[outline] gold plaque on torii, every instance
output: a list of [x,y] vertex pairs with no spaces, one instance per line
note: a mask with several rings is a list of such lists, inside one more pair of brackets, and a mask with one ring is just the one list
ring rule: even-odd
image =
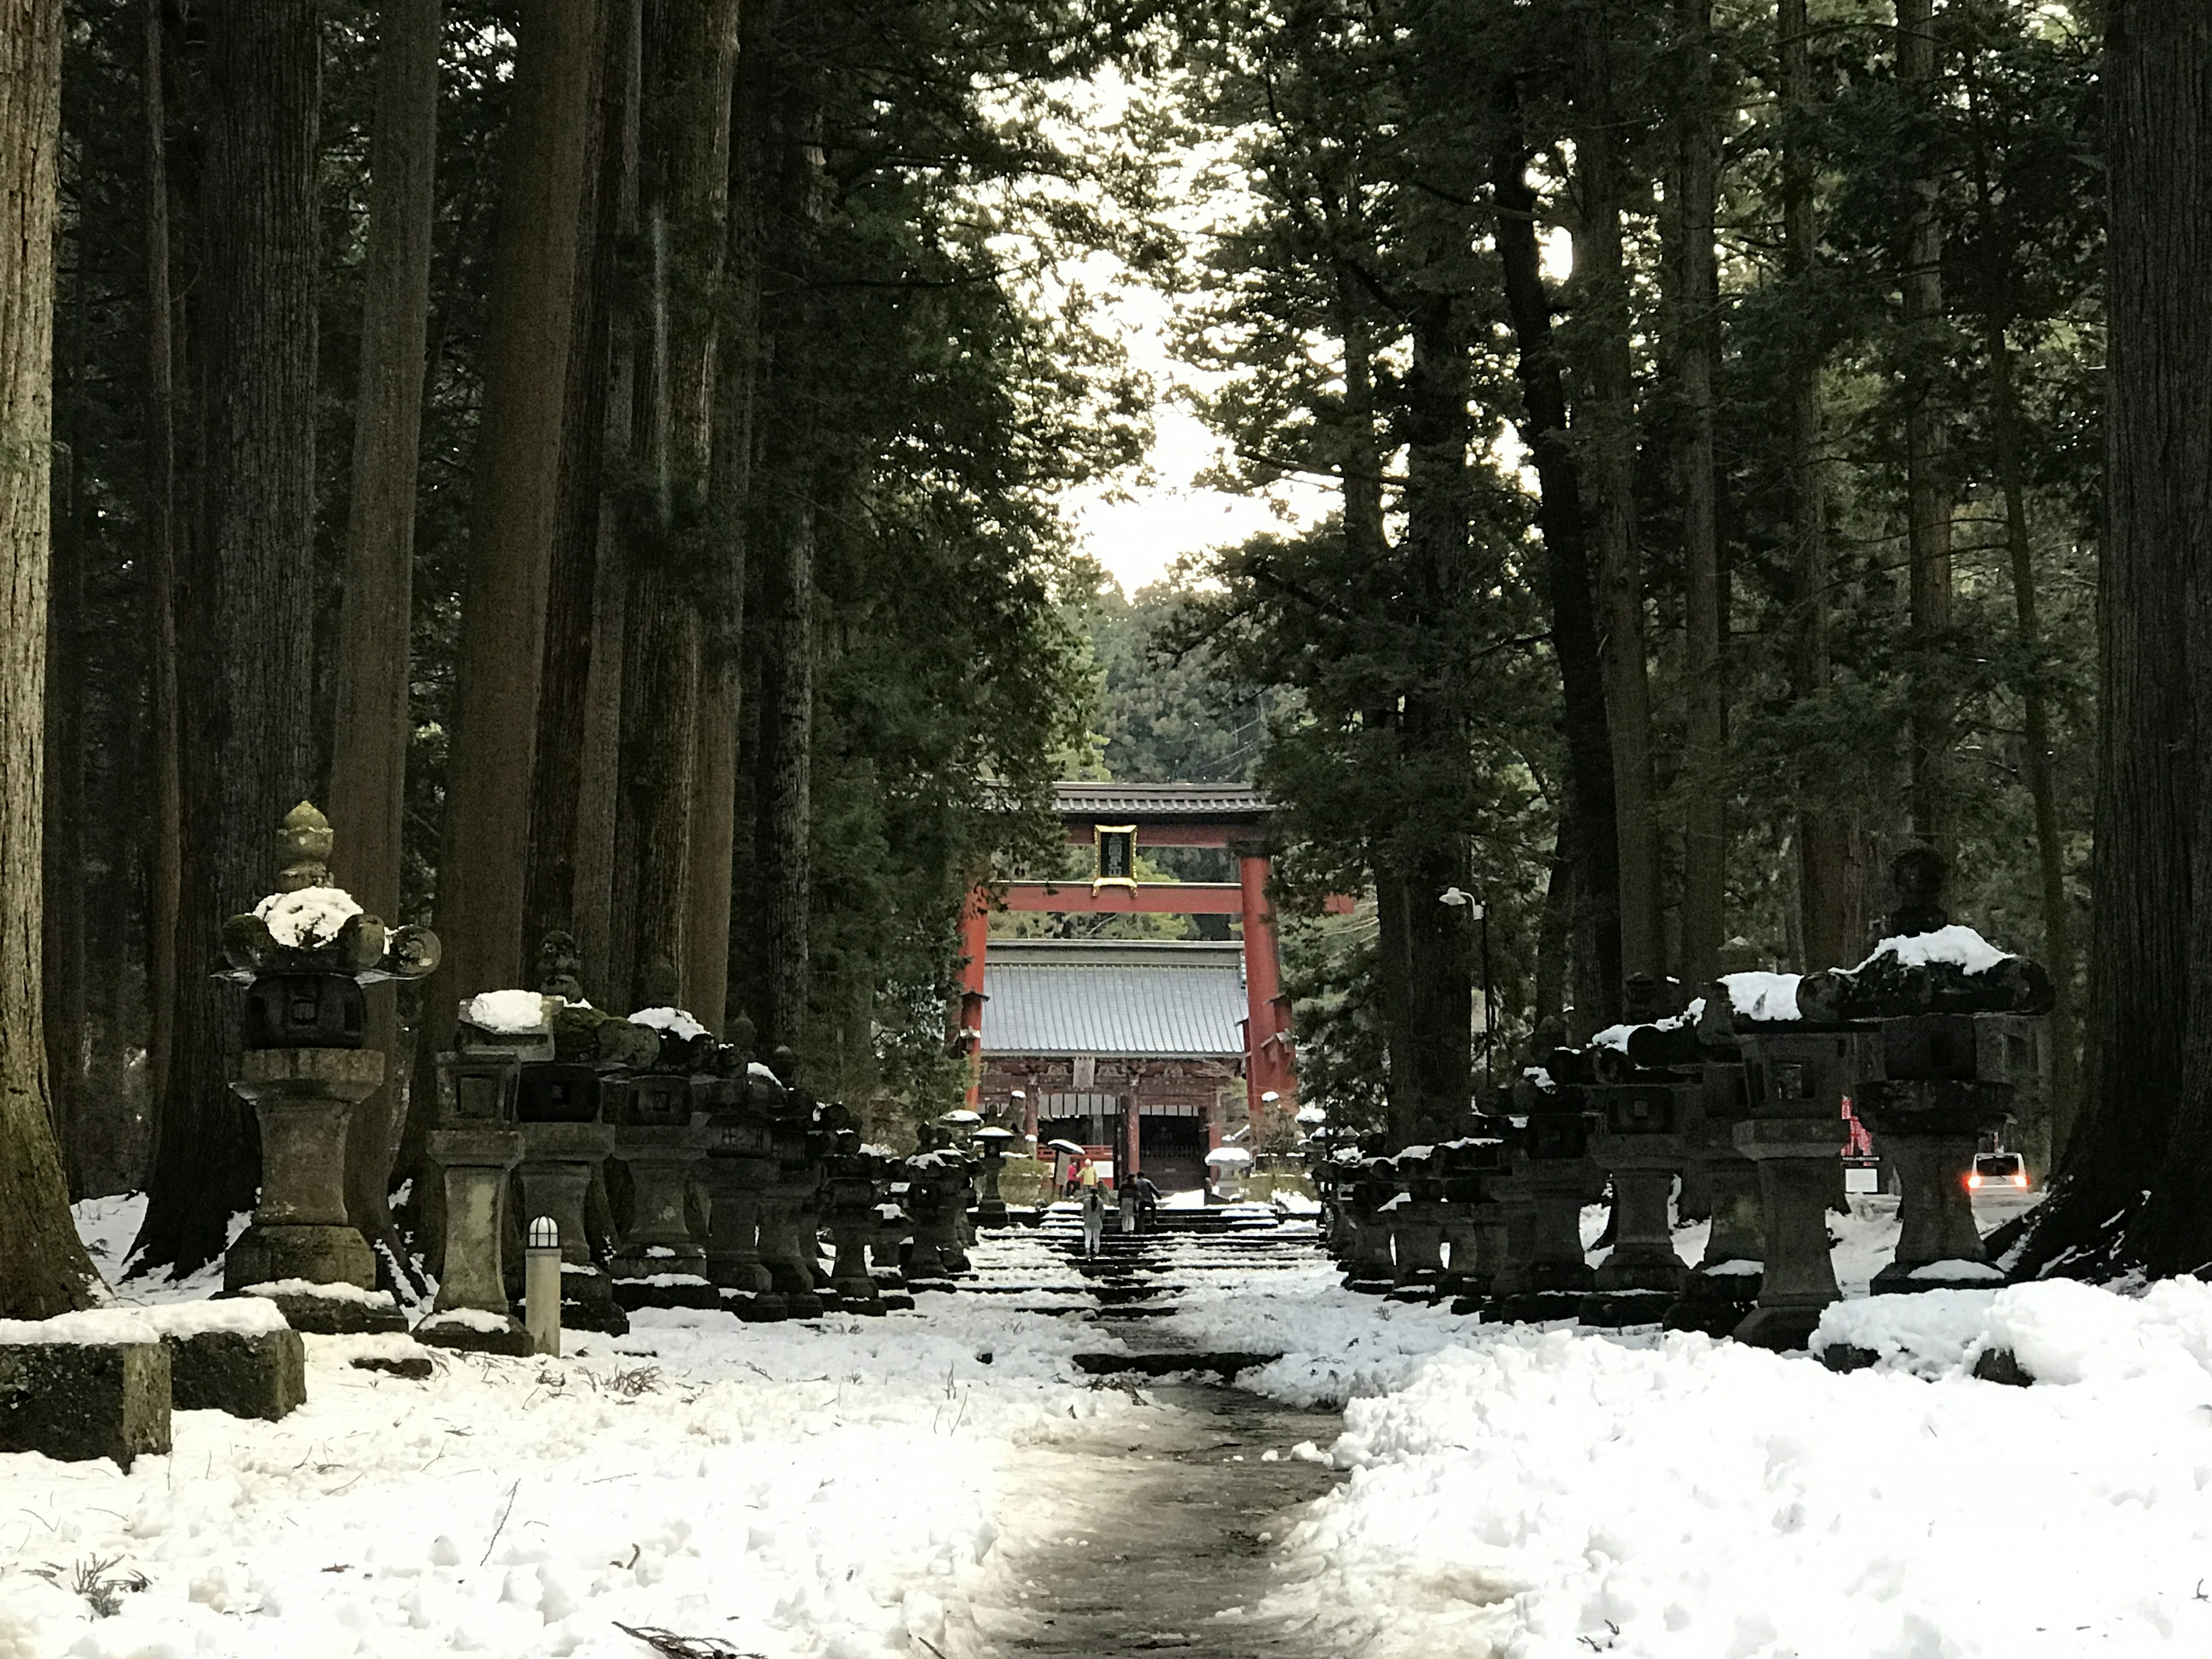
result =
[[1095,865],[1091,891],[1094,897],[1106,886],[1123,888],[1133,895],[1138,885],[1134,870],[1136,826],[1133,823],[1125,825],[1094,824]]

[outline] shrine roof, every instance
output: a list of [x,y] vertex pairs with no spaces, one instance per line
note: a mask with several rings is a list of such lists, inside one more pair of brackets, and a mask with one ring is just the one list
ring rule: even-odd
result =
[[1246,1001],[1240,944],[1041,939],[993,939],[987,949],[981,1050],[997,1055],[1212,1058],[1242,1055]]
[[1263,822],[1271,809],[1267,799],[1250,786],[1224,783],[1139,783],[1063,781],[1055,785],[1055,811],[1064,819],[1109,819],[1139,823],[1192,820],[1255,825]]

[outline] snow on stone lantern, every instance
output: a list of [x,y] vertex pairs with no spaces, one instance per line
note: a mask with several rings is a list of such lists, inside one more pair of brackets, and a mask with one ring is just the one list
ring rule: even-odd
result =
[[1735,1042],[1743,1057],[1746,1082],[1745,1115],[1732,1127],[1737,1150],[1758,1164],[1762,1204],[1764,1255],[1757,1304],[1732,1333],[1739,1340],[1776,1350],[1803,1346],[1826,1307],[1838,1299],[1826,1221],[1846,1133],[1842,1103],[1855,1078],[1863,1074],[1869,1029],[1846,1021],[1804,1017],[1798,1005],[1801,975],[1741,972],[1723,977],[1708,992],[1698,1024],[1700,1037],[1715,1047]]
[[1923,920],[1924,929],[1887,937],[1856,969],[1808,975],[1800,992],[1801,1006],[1824,1017],[1876,1021],[1877,1039],[1863,1052],[1875,1065],[1863,1069],[1852,1088],[1855,1113],[1870,1129],[1899,1177],[1900,1236],[1893,1261],[1872,1280],[1875,1293],[1983,1287],[2003,1282],[2003,1273],[1989,1263],[1972,1213],[1969,1184],[1980,1137],[2006,1125],[2021,1093],[2040,1088],[2045,1069],[2045,1019],[2055,994],[2047,973],[2033,961],[2001,951],[1969,927],[1950,925],[1932,902],[1941,882],[1940,860],[1931,878],[1924,866],[1936,856],[1926,849],[1909,849],[1894,874],[1899,890],[1925,895],[1925,905],[1892,918],[1893,926]]
[[[661,985],[665,999],[629,1015],[629,1023],[655,1034],[651,1060],[629,1074],[617,1117],[611,1155],[629,1173],[631,1192],[629,1222],[610,1265],[617,1300],[626,1308],[659,1307],[719,1308],[720,1293],[707,1276],[707,1249],[693,1233],[690,1204],[693,1178],[708,1156],[708,1115],[695,1108],[693,1077],[710,1060],[715,1041],[691,1015],[673,1005],[673,985]],[[673,980],[665,963],[658,978]]]
[[436,936],[420,927],[388,928],[331,883],[327,861],[335,837],[324,814],[304,800],[285,817],[277,834],[280,863],[276,891],[223,926],[224,976],[246,986],[241,1060],[231,1088],[254,1107],[259,1129],[264,1177],[252,1224],[228,1252],[225,1291],[259,1294],[275,1301],[295,1328],[320,1334],[401,1330],[405,1325],[389,1294],[376,1291],[374,1253],[348,1217],[344,1194],[345,1152],[351,1111],[385,1080],[386,1056],[365,1046],[366,983],[422,979],[438,965]]

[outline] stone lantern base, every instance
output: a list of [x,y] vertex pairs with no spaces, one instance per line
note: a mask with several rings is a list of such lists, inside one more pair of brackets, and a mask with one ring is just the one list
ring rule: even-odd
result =
[[1826,1306],[1841,1298],[1832,1266],[1826,1216],[1846,1129],[1840,1116],[1753,1118],[1735,1126],[1737,1150],[1759,1164],[1765,1219],[1765,1252],[1757,1307],[1732,1333],[1737,1340],[1776,1351],[1804,1347]]

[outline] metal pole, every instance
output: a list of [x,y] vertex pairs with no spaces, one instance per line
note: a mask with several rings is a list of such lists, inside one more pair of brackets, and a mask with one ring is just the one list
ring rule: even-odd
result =
[[525,1322],[533,1353],[558,1357],[561,1352],[561,1248],[557,1224],[550,1217],[539,1216],[530,1223],[526,1249],[525,1295]]

